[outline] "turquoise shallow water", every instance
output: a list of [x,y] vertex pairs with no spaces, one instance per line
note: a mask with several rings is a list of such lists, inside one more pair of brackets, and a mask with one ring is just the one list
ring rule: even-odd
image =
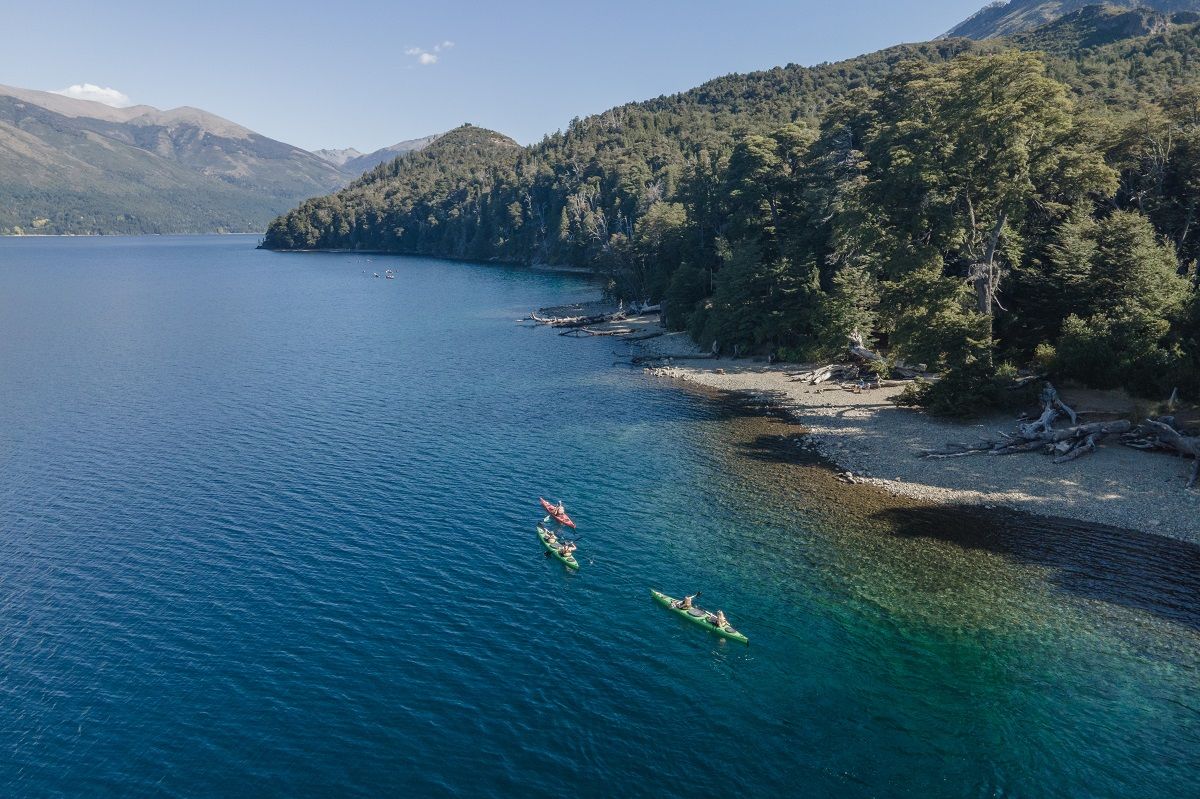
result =
[[[1165,796],[1190,794],[1200,778],[1200,554],[1196,546],[1153,536],[895,505],[797,462],[790,428],[612,366],[623,344],[569,340],[513,323],[532,307],[591,296],[579,277],[420,259],[259,253],[251,237],[0,240],[0,795],[13,796],[641,795],[972,796]],[[566,499],[581,528],[579,574],[543,557],[533,531],[539,494]],[[749,647],[719,641],[653,604],[647,590],[704,590],[701,604],[723,607],[752,641]],[[369,277],[391,266],[396,281]]]

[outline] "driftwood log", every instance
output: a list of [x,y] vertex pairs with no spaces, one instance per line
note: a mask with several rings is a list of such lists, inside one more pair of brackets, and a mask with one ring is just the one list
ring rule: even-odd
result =
[[553,317],[541,316],[534,312],[530,312],[530,319],[539,324],[555,327],[576,328],[622,320],[626,318],[627,314],[623,309],[613,313],[586,316],[564,317]]
[[864,339],[861,333],[856,328],[848,337],[850,344],[849,349],[851,354],[867,361],[882,361],[883,357],[872,351],[865,346]]
[[910,366],[897,364],[893,366],[890,372],[890,376],[895,379],[910,380],[923,375],[926,373],[925,365]]
[[[1165,416],[1147,420],[1135,430],[1128,419],[1077,424],[1078,418],[1074,411],[1061,400],[1053,386],[1047,383],[1042,393],[1043,411],[1036,420],[1018,425],[1014,434],[1001,433],[1001,439],[982,441],[976,444],[951,444],[952,450],[922,452],[925,459],[943,459],[963,457],[979,454],[1000,455],[1034,451],[1041,451],[1054,456],[1055,464],[1071,461],[1095,451],[1100,441],[1108,435],[1122,434],[1122,444],[1136,449],[1170,451],[1194,460],[1187,488],[1191,489],[1200,477],[1200,435],[1189,435],[1178,429],[1174,416]],[[1053,422],[1061,415],[1069,416],[1072,427],[1054,429]]]
[[558,334],[559,336],[575,337],[612,336],[624,336],[634,332],[633,328],[624,327],[601,330],[594,329],[584,326],[579,327],[570,327]]
[[[831,380],[835,381],[846,390],[858,391],[868,387],[880,387],[881,370],[877,367],[871,367],[870,364],[884,364],[886,359],[866,346],[864,336],[857,328],[848,335],[847,363],[835,363],[801,372],[790,374],[792,381],[815,385]],[[924,374],[925,364],[911,366],[898,363],[890,367],[887,376],[900,380],[909,380]]]
[[805,383],[811,385],[817,385],[830,380],[841,382],[857,379],[860,374],[859,369],[853,365],[835,364],[830,364],[821,367],[790,374],[791,381]]
[[1163,417],[1158,420],[1148,419],[1143,423],[1143,428],[1154,435],[1159,445],[1185,456],[1193,457],[1193,466],[1187,486],[1188,490],[1194,486],[1200,476],[1200,436],[1186,436],[1165,420],[1175,421],[1170,417]]
[[630,336],[625,340],[628,342],[635,342],[647,340],[665,335],[665,331],[655,331],[635,336]]
[[[1098,443],[1108,435],[1128,432],[1132,426],[1128,420],[1121,420],[1078,424],[1078,416],[1059,396],[1053,385],[1047,382],[1041,392],[1042,412],[1035,421],[1019,424],[1013,434],[1001,433],[1000,440],[987,440],[974,445],[960,444],[952,451],[932,451],[923,453],[923,457],[930,459],[954,458],[977,454],[1002,455],[1036,451],[1042,451],[1055,456],[1054,463],[1061,463],[1073,460],[1095,451]],[[1070,418],[1072,427],[1054,429],[1053,422],[1062,414]]]
[[1036,421],[1018,426],[1018,434],[1027,439],[1031,439],[1040,433],[1049,431],[1054,420],[1060,415],[1064,413],[1069,416],[1073,425],[1077,423],[1077,414],[1062,401],[1053,385],[1047,382],[1044,387],[1040,397],[1043,405],[1043,412]]
[[1000,440],[988,440],[973,445],[961,444],[953,451],[929,451],[922,454],[924,458],[934,460],[961,457],[978,454],[1003,455],[1041,450],[1057,456],[1055,462],[1069,461],[1094,451],[1098,442],[1107,435],[1129,432],[1132,426],[1127,419],[1085,424],[1063,429],[1030,431],[1021,429],[1031,427],[1021,424],[1016,434],[1003,434]]

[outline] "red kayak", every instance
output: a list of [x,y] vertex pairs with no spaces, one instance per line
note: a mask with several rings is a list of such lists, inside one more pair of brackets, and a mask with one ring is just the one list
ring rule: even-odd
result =
[[557,506],[549,502],[543,498],[539,498],[542,505],[549,515],[561,524],[573,528],[577,527],[567,514],[559,511]]

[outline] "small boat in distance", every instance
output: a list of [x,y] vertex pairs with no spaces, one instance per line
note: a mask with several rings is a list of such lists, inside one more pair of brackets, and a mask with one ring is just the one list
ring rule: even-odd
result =
[[385,277],[388,279],[394,279],[395,275],[393,271],[389,269],[385,271]]
[[372,274],[374,278],[379,278],[380,276],[378,272],[376,272]]

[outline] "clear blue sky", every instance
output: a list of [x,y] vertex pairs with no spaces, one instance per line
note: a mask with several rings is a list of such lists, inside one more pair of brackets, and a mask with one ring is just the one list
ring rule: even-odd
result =
[[774,2],[698,0],[629,0],[524,2],[517,0],[390,2],[366,0],[270,2],[50,2],[5,4],[0,83],[49,91],[85,83],[115,88],[137,102],[164,108],[186,105],[202,107],[267,135],[306,148],[354,146],[365,151],[469,122],[504,132],[527,144],[571,120],[622,103],[687,89],[715,76],[791,63],[810,64],[842,59],[895,44],[931,39],[981,7],[985,0],[800,0]]

